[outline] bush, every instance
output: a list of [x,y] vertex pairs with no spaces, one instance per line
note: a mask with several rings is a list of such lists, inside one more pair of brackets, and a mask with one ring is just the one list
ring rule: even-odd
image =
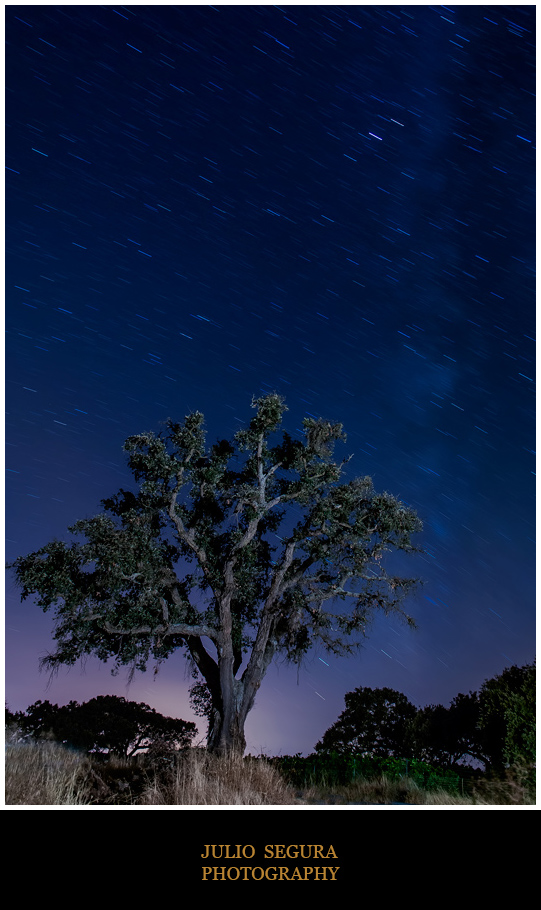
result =
[[293,785],[300,786],[312,785],[319,786],[346,785],[357,780],[370,780],[383,776],[390,781],[398,781],[408,779],[426,790],[444,789],[451,792],[459,792],[461,785],[460,776],[452,770],[437,768],[425,762],[413,759],[384,758],[342,753],[321,751],[305,758],[299,755],[281,757],[273,760],[276,766]]

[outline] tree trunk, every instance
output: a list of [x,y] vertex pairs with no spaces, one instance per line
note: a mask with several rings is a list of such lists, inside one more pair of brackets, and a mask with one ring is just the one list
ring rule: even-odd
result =
[[256,693],[262,679],[247,678],[237,679],[232,673],[221,673],[221,683],[219,701],[213,698],[213,704],[209,724],[207,740],[207,749],[216,754],[223,755],[232,753],[243,756],[246,746],[246,740],[244,730],[246,720],[249,712],[253,706]]
[[246,747],[246,741],[244,733],[244,723],[236,713],[224,719],[223,713],[213,707],[212,716],[209,720],[209,727],[207,741],[207,750],[221,756],[232,754],[242,757]]
[[236,678],[235,673],[240,667],[241,660],[239,655],[235,656],[230,637],[226,638],[218,660],[218,685],[211,687],[207,676],[207,681],[213,702],[207,737],[207,749],[215,754],[222,755],[233,753],[242,756],[246,747],[244,728],[248,713],[252,709],[258,689],[274,654],[275,646],[270,634],[273,624],[273,617],[269,614],[260,625],[257,641],[248,664],[240,680]]
[[219,681],[219,687],[211,689],[212,709],[209,719],[207,742],[207,749],[214,754],[223,755],[233,753],[242,756],[246,747],[244,728],[247,712],[243,710],[245,690],[242,680],[237,680],[234,674],[235,664],[233,656],[226,648],[226,656],[222,655],[218,665]]

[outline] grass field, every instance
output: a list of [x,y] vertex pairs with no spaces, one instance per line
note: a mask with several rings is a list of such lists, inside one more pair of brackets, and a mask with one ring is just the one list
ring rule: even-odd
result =
[[300,787],[294,785],[265,758],[216,758],[202,749],[189,749],[174,758],[150,765],[143,757],[129,761],[112,757],[106,759],[87,756],[50,741],[33,741],[17,742],[6,735],[5,806],[168,806],[172,805],[291,806],[389,805],[398,803],[419,806],[488,806],[492,805],[525,806],[535,804],[535,795],[520,773],[511,773],[502,781],[479,781],[468,795],[459,795],[436,789],[424,790],[408,777],[392,781],[383,775],[367,780],[360,779],[338,786],[321,782]]

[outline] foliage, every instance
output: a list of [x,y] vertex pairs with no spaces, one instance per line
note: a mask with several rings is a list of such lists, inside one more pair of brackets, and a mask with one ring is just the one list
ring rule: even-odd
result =
[[179,719],[163,716],[144,703],[135,703],[118,696],[99,696],[82,704],[72,701],[66,706],[53,705],[47,701],[39,701],[30,706],[19,721],[23,729],[35,737],[50,735],[58,742],[91,753],[105,752],[127,757],[132,756],[143,750],[158,752],[164,749],[175,750],[189,747],[197,731],[195,724]]
[[483,684],[479,692],[459,693],[448,706],[430,705],[417,710],[403,694],[387,688],[374,689],[360,687],[345,695],[346,708],[315,747],[317,753],[361,754],[367,757],[413,759],[445,768],[456,767],[460,762],[474,760],[483,764],[486,769],[501,775],[507,766],[532,767],[535,762],[536,705],[535,682],[535,663],[521,667],[513,666]]
[[389,688],[378,688],[360,687],[345,696],[346,707],[335,723],[325,733],[321,741],[316,746],[316,751],[352,752],[384,757],[394,756],[409,757],[411,752],[408,742],[408,733],[409,725],[416,713],[416,709],[403,694]]
[[460,693],[453,699],[449,707],[438,705],[431,705],[419,710],[412,721],[409,732],[409,739],[416,756],[430,762],[448,765],[453,765],[466,758],[473,758],[486,761],[479,739],[479,703],[477,693],[471,692],[467,695]]
[[392,781],[408,778],[425,790],[442,789],[457,791],[460,786],[460,779],[457,773],[449,769],[445,770],[418,760],[393,757],[369,756],[352,752],[341,752],[320,750],[306,757],[300,755],[284,756],[274,759],[275,764],[291,783],[300,786],[313,785],[317,786],[344,785],[356,780],[370,780],[384,776]]
[[483,683],[479,693],[480,716],[479,720],[481,744],[489,765],[500,772],[508,765],[535,763],[536,753],[536,676],[535,663],[519,667],[515,665],[505,669],[502,673]]
[[21,712],[12,712],[6,702],[5,709],[5,727],[17,727],[20,721],[21,716]]
[[103,513],[77,522],[69,529],[76,539],[69,544],[56,540],[12,563],[23,600],[33,594],[43,611],[54,610],[56,650],[43,663],[52,670],[90,655],[143,671],[151,659],[158,663],[182,648],[210,696],[208,746],[214,751],[245,750],[244,723],[271,660],[279,652],[297,663],[317,641],[333,654],[350,654],[365,634],[374,612],[396,613],[412,626],[414,621],[403,611],[403,601],[415,585],[414,579],[399,577],[386,570],[385,557],[390,551],[416,552],[411,537],[422,528],[416,513],[387,492],[376,494],[369,476],[343,481],[347,461],[333,462],[334,443],[346,440],[341,425],[307,417],[303,422],[303,439],[293,439],[286,431],[271,445],[286,409],[283,399],[274,393],[251,402],[257,412],[245,429],[238,430],[232,441],[221,440],[206,448],[202,413],[190,413],[181,424],[168,419],[160,435],[149,432],[128,438],[124,446],[138,491],[122,490],[102,502]]

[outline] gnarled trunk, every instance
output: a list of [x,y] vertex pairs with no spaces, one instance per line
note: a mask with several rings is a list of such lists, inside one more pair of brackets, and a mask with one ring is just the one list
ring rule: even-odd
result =
[[244,730],[246,720],[255,700],[255,696],[260,684],[262,676],[258,674],[256,678],[243,674],[243,679],[237,680],[232,673],[225,672],[221,666],[221,683],[219,699],[213,697],[213,704],[209,724],[207,739],[207,749],[213,753],[221,755],[233,753],[242,756],[246,747],[246,740]]
[[242,757],[246,747],[246,741],[244,733],[244,721],[236,714],[226,717],[218,710],[213,708],[212,715],[209,721],[209,727],[207,741],[207,749],[214,754],[221,755],[235,754]]
[[246,747],[244,728],[247,717],[254,704],[256,694],[275,652],[275,644],[270,634],[273,626],[273,617],[269,614],[260,626],[256,643],[247,666],[239,680],[234,674],[240,669],[242,658],[241,652],[235,653],[231,643],[231,638],[223,636],[219,652],[217,672],[215,663],[213,672],[208,674],[208,667],[203,668],[202,663],[198,661],[199,669],[207,671],[206,678],[212,700],[212,704],[207,739],[207,749],[212,753],[221,755],[233,753],[242,756]]

